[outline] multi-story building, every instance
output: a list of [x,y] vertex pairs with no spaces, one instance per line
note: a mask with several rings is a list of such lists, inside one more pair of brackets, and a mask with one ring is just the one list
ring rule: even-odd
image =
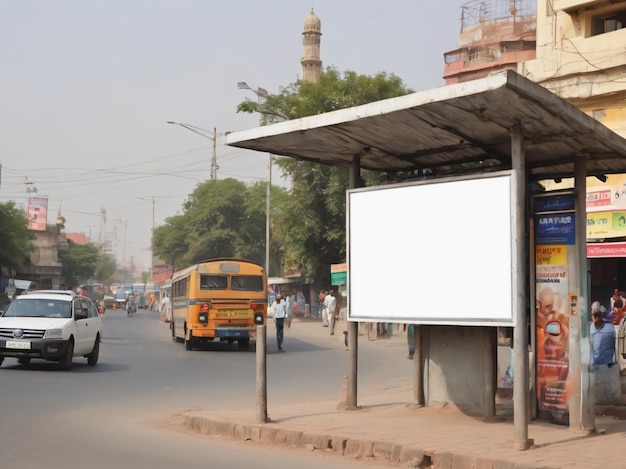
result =
[[571,103],[622,136],[626,136],[626,28],[626,1],[588,0],[537,0],[537,51],[535,59],[521,63],[518,71],[523,75],[540,84]]
[[462,5],[461,26],[458,49],[444,53],[445,62],[444,77],[446,84],[457,83],[484,77],[491,73],[506,69],[517,70],[519,62],[535,59],[536,43],[536,28],[537,20],[535,0],[473,0]]

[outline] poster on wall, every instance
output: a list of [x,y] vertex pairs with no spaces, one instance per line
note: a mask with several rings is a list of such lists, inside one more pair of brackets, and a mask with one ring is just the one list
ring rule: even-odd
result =
[[540,417],[558,421],[566,421],[568,416],[567,401],[567,387],[569,352],[569,323],[570,301],[568,281],[567,245],[536,245],[536,330],[537,364],[537,396]]
[[29,229],[39,231],[45,231],[47,223],[47,215],[48,199],[44,197],[28,197],[28,215]]

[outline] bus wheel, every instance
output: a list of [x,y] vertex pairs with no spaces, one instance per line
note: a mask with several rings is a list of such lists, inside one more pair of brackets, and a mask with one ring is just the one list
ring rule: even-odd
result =
[[248,338],[246,339],[239,339],[238,342],[238,348],[241,349],[249,349],[250,341],[250,339]]
[[185,349],[188,350],[188,351],[193,349],[193,336],[190,336],[189,339],[185,338]]

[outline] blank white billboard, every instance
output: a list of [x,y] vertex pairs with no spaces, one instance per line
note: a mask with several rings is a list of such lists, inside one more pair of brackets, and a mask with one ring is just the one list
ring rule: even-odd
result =
[[430,324],[514,326],[513,311],[511,173],[505,172],[474,179],[434,181],[348,190],[348,264],[349,320],[360,321]]

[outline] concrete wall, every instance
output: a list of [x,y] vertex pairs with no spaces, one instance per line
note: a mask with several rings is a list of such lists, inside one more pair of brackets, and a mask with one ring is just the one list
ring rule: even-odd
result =
[[426,400],[427,406],[436,406],[445,403],[452,404],[467,412],[482,415],[485,404],[483,396],[484,383],[483,378],[486,366],[494,366],[485,363],[484,354],[485,334],[491,334],[495,340],[495,328],[450,326],[430,326],[421,328],[426,337],[422,336],[427,342],[426,350],[427,372],[425,378]]

